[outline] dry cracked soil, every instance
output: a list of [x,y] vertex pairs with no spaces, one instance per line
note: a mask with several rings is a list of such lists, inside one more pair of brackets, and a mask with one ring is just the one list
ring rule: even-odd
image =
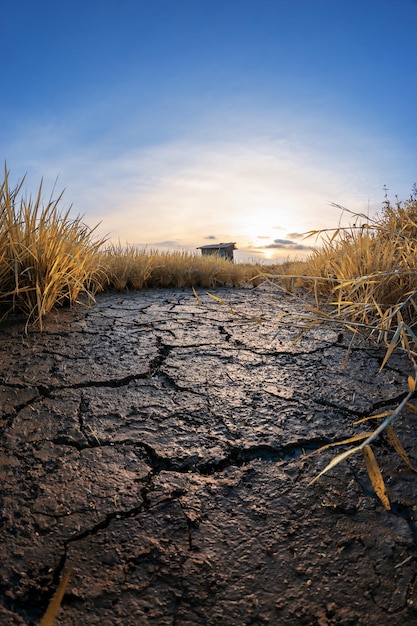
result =
[[[201,292],[199,301],[189,289],[101,295],[93,308],[62,309],[47,318],[43,333],[31,327],[26,334],[23,319],[10,318],[0,326],[1,495],[0,624],[4,626],[38,624],[67,567],[75,563],[56,623],[62,626],[302,625],[417,624],[416,545],[416,477],[382,438],[374,447],[392,501],[392,511],[385,511],[373,492],[361,457],[353,456],[309,487],[309,482],[332,457],[334,449],[306,459],[305,453],[371,428],[351,425],[360,417],[394,408],[406,393],[410,363],[398,355],[379,373],[384,350],[364,341],[354,345],[345,369],[341,369],[350,341],[336,327],[319,327],[294,344],[299,329],[280,315],[307,311],[303,302],[266,285],[256,288],[212,290],[226,305]],[[412,462],[416,463],[416,418],[406,412],[395,427]]]

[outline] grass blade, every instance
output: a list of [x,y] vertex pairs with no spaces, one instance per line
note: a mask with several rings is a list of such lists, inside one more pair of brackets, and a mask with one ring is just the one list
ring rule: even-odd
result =
[[368,421],[376,419],[381,419],[390,415],[391,415],[392,411],[387,411],[376,415],[368,416],[357,421],[353,422],[353,425],[357,425],[365,422]]
[[310,481],[309,486],[315,483],[322,476],[341,462],[361,450],[360,446],[353,448],[342,453],[333,458],[330,462],[314,479]]
[[380,367],[379,372],[381,372],[388,361],[394,350],[397,346],[399,342],[401,331],[401,326],[398,326],[390,343],[387,350],[382,363]]
[[417,414],[417,407],[414,405],[408,402],[406,405],[406,408],[415,414]]
[[325,445],[305,456],[302,458],[305,459],[314,456],[332,447],[339,446],[351,443],[365,439],[369,437],[373,433],[364,433],[353,436],[347,439],[334,442]]
[[363,456],[365,460],[367,471],[376,494],[386,510],[390,510],[391,507],[383,478],[374,454],[370,446],[366,445],[362,450]]
[[47,610],[40,623],[39,626],[52,626],[54,622],[56,616],[61,604],[62,599],[64,595],[72,572],[75,564],[75,560],[70,565],[68,569],[63,576],[59,585],[48,606]]
[[396,434],[392,426],[388,426],[386,430],[387,437],[395,450],[403,460],[409,469],[417,473],[417,469],[413,466],[408,456]]
[[216,294],[212,294],[208,292],[207,291],[207,295],[213,299],[217,302],[223,305],[228,306],[226,302],[221,298],[220,297],[215,295]]

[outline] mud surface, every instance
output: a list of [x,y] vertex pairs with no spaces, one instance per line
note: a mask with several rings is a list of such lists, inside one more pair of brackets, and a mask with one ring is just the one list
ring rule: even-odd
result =
[[[61,626],[207,625],[240,626],[253,624],[296,625],[417,624],[416,547],[416,478],[383,439],[374,448],[389,490],[394,510],[387,513],[372,492],[362,459],[354,457],[311,486],[307,485],[334,453],[327,453],[305,460],[303,453],[370,428],[351,425],[355,419],[393,407],[404,397],[409,364],[397,358],[378,374],[383,353],[369,344],[355,346],[344,370],[340,370],[349,342],[334,328],[315,330],[293,346],[298,329],[278,324],[282,312],[306,311],[302,304],[269,287],[214,291],[234,308],[233,312],[201,292],[199,303],[191,291],[162,290],[123,295],[102,295],[93,309],[62,310],[47,319],[43,334],[30,329],[25,335],[23,320],[10,320],[0,327],[1,488],[0,625],[38,624],[69,562],[76,561],[57,621]],[[417,419],[406,413],[396,429],[412,461],[416,463]]]

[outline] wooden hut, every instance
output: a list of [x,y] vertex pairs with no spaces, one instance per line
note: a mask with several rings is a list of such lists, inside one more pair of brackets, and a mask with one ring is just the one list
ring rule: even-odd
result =
[[203,255],[216,255],[222,258],[232,261],[234,260],[233,251],[237,248],[234,242],[231,243],[226,243],[212,244],[200,246],[196,249],[200,249]]

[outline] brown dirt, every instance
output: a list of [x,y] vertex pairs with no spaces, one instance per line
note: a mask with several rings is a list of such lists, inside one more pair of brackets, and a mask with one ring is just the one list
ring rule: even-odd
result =
[[[23,320],[11,319],[0,327],[1,482],[0,624],[6,626],[38,623],[69,562],[76,563],[56,622],[62,626],[165,625],[171,626],[272,624],[298,625],[417,624],[416,549],[416,478],[383,439],[374,447],[391,496],[393,511],[385,511],[372,492],[362,459],[354,457],[309,487],[308,483],[328,461],[333,452],[304,460],[303,453],[369,428],[351,426],[354,419],[395,406],[406,392],[409,364],[397,357],[379,374],[382,352],[369,344],[355,347],[344,371],[339,369],[348,348],[338,329],[319,329],[292,345],[298,330],[278,323],[284,311],[304,311],[302,304],[270,288],[215,291],[236,309],[232,311],[202,293],[200,305],[189,289],[102,295],[93,309],[61,310],[47,320],[43,334],[31,328],[25,336]],[[414,464],[416,460],[417,419],[406,413],[396,428]]]

